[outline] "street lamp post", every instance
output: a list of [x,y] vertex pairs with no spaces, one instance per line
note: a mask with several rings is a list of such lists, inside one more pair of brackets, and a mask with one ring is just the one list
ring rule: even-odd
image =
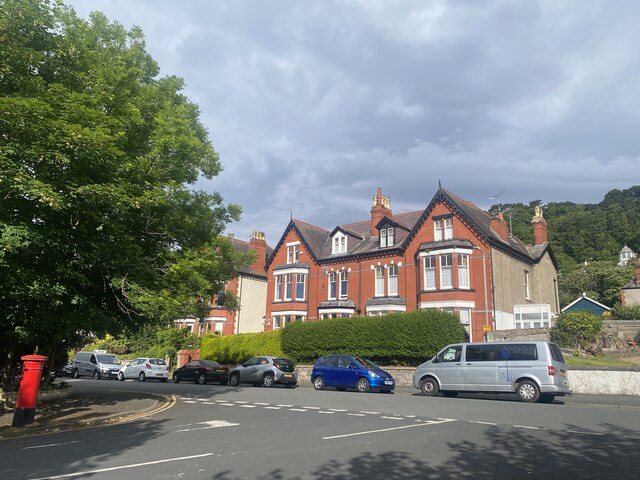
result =
[[[485,323],[485,325],[489,326],[488,309],[488,302],[487,287],[486,280],[487,282],[486,273],[486,256],[484,252],[481,248],[477,246],[473,246],[473,249],[477,250],[481,252],[482,263],[483,267],[483,275],[484,297]],[[487,331],[485,331],[484,336],[485,342],[487,339]]]

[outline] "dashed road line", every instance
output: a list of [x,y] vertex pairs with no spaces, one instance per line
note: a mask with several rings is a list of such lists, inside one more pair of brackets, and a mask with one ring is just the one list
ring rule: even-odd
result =
[[400,417],[382,416],[378,417],[383,419],[400,420],[404,420],[404,418]]
[[263,408],[266,408],[264,409],[278,410],[282,409],[282,407],[274,406],[276,407],[272,406],[267,406]]
[[239,405],[240,408],[256,408],[256,406],[254,405]]
[[294,408],[290,408],[289,411],[303,412],[307,412],[307,410],[305,409]]
[[452,419],[444,421],[434,421],[426,422],[418,424],[413,424],[383,429],[366,431],[326,437],[322,437],[323,440],[327,440],[355,436],[365,435],[369,434],[380,433],[397,430],[425,426],[437,424],[448,423],[456,420]]

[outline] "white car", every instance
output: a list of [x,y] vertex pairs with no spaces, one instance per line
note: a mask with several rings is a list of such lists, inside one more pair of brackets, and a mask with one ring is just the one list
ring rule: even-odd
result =
[[137,358],[121,368],[118,373],[118,380],[123,381],[129,378],[136,378],[140,381],[143,382],[148,379],[157,379],[164,383],[167,382],[168,376],[168,368],[166,363],[163,359],[143,357],[145,358]]

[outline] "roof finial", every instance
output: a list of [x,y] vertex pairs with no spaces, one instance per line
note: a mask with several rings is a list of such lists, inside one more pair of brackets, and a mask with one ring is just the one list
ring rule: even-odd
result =
[[294,220],[293,219],[292,209],[290,212],[290,221]]
[[439,189],[443,188],[442,187],[441,185],[441,181],[439,179]]

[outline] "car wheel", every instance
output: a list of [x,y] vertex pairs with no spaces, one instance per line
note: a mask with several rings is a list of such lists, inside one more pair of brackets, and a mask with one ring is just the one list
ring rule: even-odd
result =
[[313,381],[313,385],[316,390],[321,390],[325,387],[325,383],[322,377],[318,376],[316,376]]
[[555,395],[553,394],[540,394],[539,401],[541,403],[553,403],[555,399]]
[[140,372],[140,373],[138,377],[138,378],[140,382],[144,382],[146,379],[144,372]]
[[181,382],[180,375],[178,373],[174,373],[172,379],[173,377],[173,382],[177,384]]
[[236,387],[234,386],[238,386],[240,382],[239,380],[240,380],[239,374],[236,372],[235,372],[230,375],[229,380],[230,385]]
[[424,378],[420,384],[420,388],[423,394],[427,396],[434,396],[438,394],[439,388],[438,384],[436,380],[432,378]]
[[80,376],[79,375],[78,369],[73,369],[72,374],[71,373],[72,378],[76,379]]
[[367,379],[362,377],[357,380],[356,387],[359,392],[367,392],[369,389],[369,383]]
[[98,370],[95,370],[93,373],[93,379],[97,380],[101,378],[100,373]]
[[200,373],[196,378],[196,383],[202,385],[206,384],[206,377],[204,373]]
[[119,372],[118,375],[118,380],[120,381],[124,381],[125,379],[124,374],[121,372]]
[[450,398],[454,398],[458,396],[459,392],[457,391],[444,391],[442,392],[444,396]]
[[263,378],[262,385],[265,387],[269,388],[273,386],[274,380],[274,375],[271,373],[266,373]]
[[525,380],[518,384],[516,391],[519,399],[524,402],[530,403],[535,402],[539,399],[540,395],[539,389],[535,383],[529,380]]

